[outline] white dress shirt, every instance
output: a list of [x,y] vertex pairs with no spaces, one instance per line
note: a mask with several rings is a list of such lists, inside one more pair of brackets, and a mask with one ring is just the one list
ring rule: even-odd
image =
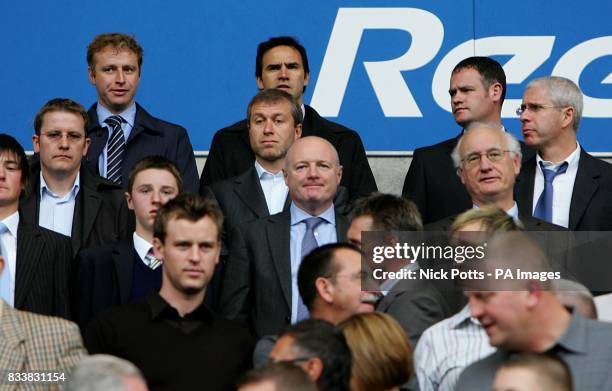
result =
[[10,297],[7,304],[14,308],[15,287],[16,265],[17,239],[17,232],[19,221],[19,214],[17,210],[16,212],[1,221],[6,225],[8,230],[0,235],[0,240],[2,243],[2,247],[5,253],[3,255],[5,265],[3,273],[8,272],[10,280]]
[[133,241],[135,250],[142,262],[148,267],[148,263],[145,259],[145,257],[153,246],[153,245],[144,239],[135,232],[133,234]]
[[538,153],[536,156],[536,166],[533,199],[532,212],[534,212],[538,201],[544,189],[544,178],[540,164],[541,161],[546,169],[556,170],[565,162],[569,163],[566,172],[555,177],[553,181],[553,194],[552,223],[567,228],[569,225],[569,215],[572,196],[580,157],[580,146],[577,142],[577,147],[565,160],[555,163],[542,160]]
[[71,190],[63,196],[59,196],[49,189],[45,181],[41,170],[40,175],[40,195],[39,218],[39,226],[46,228],[53,231],[70,237],[72,232],[72,227],[76,198],[80,189],[80,172],[77,174]]
[[258,176],[260,184],[262,188],[268,209],[270,215],[276,214],[282,211],[287,197],[288,191],[284,178],[282,170],[275,174],[268,171],[255,160],[255,166]]

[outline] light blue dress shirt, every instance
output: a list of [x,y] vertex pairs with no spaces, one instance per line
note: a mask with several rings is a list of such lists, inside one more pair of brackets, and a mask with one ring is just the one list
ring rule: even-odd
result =
[[71,236],[76,196],[77,196],[80,188],[80,174],[78,172],[71,191],[63,196],[59,196],[49,189],[45,181],[41,170],[40,175],[40,193],[39,224],[40,226],[70,237]]
[[[108,117],[115,115],[98,102],[96,111],[98,116],[99,125],[107,129],[108,133],[107,143],[104,147],[99,157],[99,171],[100,176],[106,177],[107,146],[112,131],[109,127],[109,125],[104,122]],[[122,128],[124,135],[125,143],[128,140],[134,125],[136,110],[136,105],[134,103],[119,115],[128,123],[122,123]]]
[[292,291],[291,306],[291,323],[295,323],[297,319],[298,299],[299,292],[297,284],[297,275],[302,257],[301,251],[302,245],[302,241],[306,232],[306,225],[303,221],[311,217],[320,217],[324,219],[324,222],[318,225],[314,232],[318,246],[337,242],[336,224],[334,206],[333,204],[326,210],[318,216],[313,216],[302,210],[292,203],[290,207],[291,224],[290,231],[291,280],[291,287]]

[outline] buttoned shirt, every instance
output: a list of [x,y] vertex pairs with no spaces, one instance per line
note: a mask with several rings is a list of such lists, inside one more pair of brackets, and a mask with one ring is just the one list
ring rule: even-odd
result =
[[50,190],[45,181],[41,170],[40,175],[40,196],[39,219],[39,226],[46,228],[53,231],[70,237],[72,232],[72,227],[76,198],[80,189],[80,171],[77,175],[71,189],[67,194],[60,196]]
[[466,366],[494,352],[495,348],[491,347],[486,333],[478,321],[470,316],[469,308],[467,304],[462,310],[453,316],[437,323],[425,330],[417,344],[414,357],[415,369],[419,385],[421,391],[452,391],[461,373]]
[[552,223],[567,228],[569,225],[569,215],[571,202],[580,156],[580,146],[577,142],[577,148],[564,160],[556,163],[542,160],[539,154],[536,154],[536,163],[535,178],[533,196],[533,208],[532,212],[534,212],[538,201],[544,189],[544,177],[540,163],[541,161],[546,169],[556,171],[563,163],[567,162],[568,166],[566,172],[555,177],[552,184],[553,190]]
[[7,304],[14,308],[15,285],[16,267],[17,237],[17,233],[19,221],[19,213],[16,211],[2,221],[8,229],[0,235],[0,239],[2,242],[2,247],[5,252],[3,256],[5,263],[5,272],[9,272],[10,284],[10,297]]
[[[295,323],[297,319],[298,298],[299,292],[297,284],[297,274],[302,258],[301,249],[304,236],[306,232],[306,223],[303,221],[311,217],[315,217],[302,210],[292,203],[290,207],[291,224],[290,231],[291,280],[292,292],[291,319],[291,323]],[[318,247],[327,244],[337,242],[336,223],[333,203],[328,209],[316,217],[321,217],[324,221],[315,228],[314,234]]]
[[108,143],[110,140],[113,129],[109,125],[104,122],[108,117],[115,115],[119,115],[128,123],[122,123],[122,128],[126,144],[128,140],[134,125],[136,110],[136,105],[134,103],[120,114],[113,114],[101,104],[98,102],[96,110],[100,126],[106,128],[108,131],[108,135],[107,142],[102,151],[99,157],[99,172],[100,176],[106,177],[106,171],[107,151]]
[[133,241],[135,250],[142,262],[147,266],[149,266],[148,262],[145,259],[145,257],[153,246],[153,245],[144,239],[135,232],[133,234]]
[[[609,341],[612,341],[612,323],[598,321],[582,318],[579,314],[574,313],[567,329],[557,342],[549,349],[545,353],[556,355],[565,361],[571,372],[574,384],[573,389],[578,390],[612,390],[612,377],[610,373],[610,363],[612,363],[612,349]],[[461,375],[457,384],[456,391],[469,390],[490,390],[497,368],[515,353],[501,348],[494,353],[481,360],[474,363],[467,367]]]
[[255,161],[255,168],[257,172],[260,184],[262,188],[270,216],[271,215],[278,213],[282,211],[287,197],[288,191],[282,170],[275,174],[268,171],[259,164],[259,162]]

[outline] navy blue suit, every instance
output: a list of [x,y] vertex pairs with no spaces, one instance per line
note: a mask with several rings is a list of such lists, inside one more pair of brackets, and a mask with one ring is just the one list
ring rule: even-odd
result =
[[[122,168],[122,185],[126,188],[130,172],[136,163],[147,156],[154,155],[164,156],[176,164],[181,174],[183,182],[183,187],[186,191],[197,192],[199,188],[199,182],[194,153],[187,132],[183,127],[155,118],[145,111],[140,105],[136,104],[136,113],[133,128],[127,141]],[[96,103],[88,110],[89,122],[89,135],[91,142],[86,158],[88,167],[96,173],[100,172],[98,167],[99,157],[103,150],[108,138],[108,132],[106,128],[100,126],[96,109]]]

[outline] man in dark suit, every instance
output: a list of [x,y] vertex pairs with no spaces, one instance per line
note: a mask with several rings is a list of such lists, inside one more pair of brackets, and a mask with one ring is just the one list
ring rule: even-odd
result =
[[0,245],[6,266],[0,275],[0,297],[11,307],[47,315],[69,318],[69,282],[71,271],[72,255],[69,238],[41,227],[27,224],[18,213],[20,195],[27,189],[29,167],[24,150],[14,138],[5,134],[0,134]]
[[[533,218],[528,214],[521,213],[513,194],[515,180],[521,169],[521,155],[520,144],[513,135],[498,128],[487,124],[482,124],[475,122],[469,127],[460,138],[457,145],[452,153],[452,158],[460,178],[468,193],[473,207],[495,206],[507,213],[524,226],[526,230],[537,230],[548,231],[561,228],[542,220]],[[427,231],[445,231],[449,229],[456,216],[448,216],[425,226]]]
[[[418,207],[423,219],[423,223],[427,224],[448,216],[457,214],[471,207],[472,203],[469,195],[456,174],[456,169],[450,156],[461,135],[434,145],[416,149],[404,182],[402,195],[412,200]],[[501,121],[501,112],[506,90],[506,79],[504,71],[500,64],[494,60],[486,57],[470,57],[461,61],[452,71],[449,90],[453,115],[457,124],[464,128],[468,127],[472,122],[480,122],[502,126]],[[525,160],[534,154],[531,150],[524,148],[523,155]]]
[[[303,104],[303,94],[309,80],[309,67],[305,48],[296,39],[289,37],[276,37],[263,42],[258,46],[256,62],[256,79],[259,89],[281,89],[291,94],[302,108],[303,119],[302,135],[322,137],[331,143],[336,149],[339,155],[340,163],[345,169],[341,184],[348,189],[350,200],[376,191],[376,184],[361,140],[357,132],[323,118],[311,107]],[[218,131],[214,136],[201,178],[200,185],[204,187],[225,179],[239,175],[252,167],[255,157],[249,142],[248,122],[244,120]]]
[[78,103],[69,99],[56,98],[49,101],[39,110],[34,121],[35,133],[33,137],[34,152],[38,154],[38,160],[32,164],[30,173],[31,183],[30,189],[21,201],[21,216],[27,224],[40,226],[70,237],[74,256],[80,249],[115,241],[127,236],[128,213],[120,186],[91,173],[81,162],[87,152],[90,142],[86,132],[88,119],[85,109]]
[[133,168],[125,195],[129,208],[134,211],[136,218],[136,229],[129,239],[86,249],[80,252],[75,262],[78,267],[75,296],[75,319],[83,331],[92,318],[102,310],[144,298],[151,289],[159,289],[162,281],[161,263],[155,260],[151,252],[153,247],[153,227],[159,208],[182,192],[182,183],[179,171],[173,163],[160,156],[152,156],[143,159]]
[[252,221],[236,228],[233,234],[229,257],[222,287],[221,302],[221,313],[230,319],[237,319],[246,321],[257,337],[278,333],[287,325],[308,317],[308,312],[299,296],[297,286],[297,272],[303,257],[315,247],[325,244],[344,240],[348,224],[345,217],[334,211],[333,199],[342,176],[342,168],[339,164],[337,153],[331,144],[322,138],[310,136],[296,140],[287,154],[283,171],[292,202],[289,209],[279,214]]
[[536,216],[571,230],[604,231],[612,231],[612,165],[590,155],[578,143],[576,137],[582,114],[583,96],[578,86],[568,79],[557,77],[544,77],[529,82],[523,97],[523,103],[517,111],[520,115],[525,143],[537,149],[537,155],[526,162],[517,180],[515,191],[517,200],[522,213]]
[[184,128],[153,117],[134,101],[140,79],[143,50],[133,37],[118,33],[97,35],[87,48],[87,57],[89,80],[96,87],[98,102],[91,107],[88,113],[89,120],[91,144],[87,154],[87,165],[95,172],[125,187],[130,173],[135,164],[143,158],[152,155],[161,155],[172,161],[180,170],[185,189],[194,192],[198,191],[199,185],[194,154],[187,132]]

